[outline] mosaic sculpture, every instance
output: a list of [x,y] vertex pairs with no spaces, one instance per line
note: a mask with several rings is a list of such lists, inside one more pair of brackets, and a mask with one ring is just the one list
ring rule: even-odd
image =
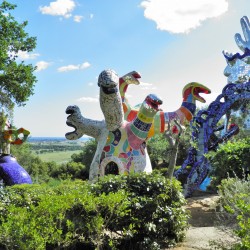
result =
[[[141,105],[135,118],[131,121],[125,121],[122,106],[122,100],[119,91],[119,80],[112,71],[105,71],[101,73],[98,81],[100,88],[100,102],[102,110],[104,114],[107,127],[110,130],[107,142],[103,150],[103,153],[101,157],[100,165],[101,175],[104,175],[106,166],[110,163],[115,163],[118,168],[119,172],[127,174],[133,172],[152,171],[147,169],[145,154],[145,142],[148,137],[148,133],[151,127],[154,117],[159,110],[159,106],[163,103],[157,96],[152,94],[148,95]],[[113,110],[109,109],[113,108]]]
[[0,156],[0,179],[2,179],[5,185],[26,184],[32,184],[32,182],[31,178],[25,169],[21,166],[20,166],[15,157],[13,157],[10,153],[10,144],[19,145],[20,145],[27,140],[28,136],[30,133],[29,131],[23,128],[16,129],[12,129],[9,125],[1,134],[1,140],[3,143],[2,148],[2,152]]
[[[227,140],[232,136],[237,133],[237,126],[228,126],[226,123],[225,132],[223,136],[214,140],[216,132],[221,129],[217,124],[224,115],[230,116],[231,109],[235,103],[243,103],[250,100],[250,24],[248,18],[245,16],[240,19],[244,37],[244,40],[239,33],[235,35],[235,39],[236,43],[243,53],[231,54],[227,52],[223,52],[225,58],[227,62],[227,65],[224,71],[224,75],[228,78],[228,84],[223,88],[222,92],[209,106],[206,110],[199,111],[193,122],[193,129],[192,136],[194,142],[197,142],[198,148],[191,147],[189,150],[188,156],[179,170],[174,174],[178,178],[180,175],[187,174],[187,179],[185,187],[185,196],[187,197],[191,196],[194,190],[198,189],[201,184],[207,176],[210,168],[210,164],[205,155],[210,150],[214,150],[218,144]],[[187,166],[191,166],[191,171],[187,171]]]
[[[100,88],[100,105],[106,121],[99,121],[88,119],[82,116],[79,107],[75,106],[67,106],[66,113],[70,115],[67,118],[66,124],[74,128],[75,130],[66,134],[66,139],[73,140],[80,138],[85,134],[96,139],[98,143],[96,152],[91,165],[89,179],[94,180],[100,175],[104,175],[108,169],[115,168],[117,173],[125,173],[141,171],[151,172],[152,169],[150,160],[146,150],[146,140],[157,133],[163,133],[165,130],[165,125],[170,123],[173,119],[178,119],[182,124],[187,121],[191,120],[196,107],[195,105],[196,99],[202,102],[206,102],[198,93],[211,93],[208,88],[198,83],[191,83],[186,85],[183,90],[183,102],[180,108],[174,112],[167,112],[159,111],[158,107],[162,102],[154,95],[149,95],[139,108],[131,108],[125,96],[129,84],[139,84],[140,73],[134,71],[129,73],[120,78],[113,71],[109,70],[101,73],[98,80],[98,84]],[[119,84],[119,92],[118,89],[118,82]]]
[[[143,103],[136,119],[132,122],[127,122],[124,120],[124,116],[121,97],[119,91],[119,78],[115,72],[111,70],[106,70],[101,73],[98,80],[98,85],[100,88],[100,105],[106,121],[98,121],[85,118],[81,115],[80,109],[76,106],[67,106],[66,113],[70,115],[67,118],[66,124],[76,129],[75,130],[66,134],[66,139],[73,140],[80,138],[84,134],[92,137],[96,139],[98,143],[96,152],[90,167],[90,172],[89,179],[92,180],[96,179],[100,174],[103,175],[105,171],[106,165],[115,165],[119,173],[126,173],[136,171],[143,171],[150,172],[151,164],[148,164],[149,159],[145,157],[145,148],[144,143],[151,125],[154,115],[158,110],[158,106],[162,103],[161,100],[154,95],[149,95]],[[133,72],[121,78],[126,81],[133,81],[138,82],[137,77],[128,77],[129,75],[132,76]]]
[[[183,100],[181,106],[177,110],[172,112],[168,112],[160,111],[155,115],[153,123],[148,134],[148,138],[150,138],[156,134],[160,133],[164,133],[166,130],[166,126],[168,127],[170,123],[176,120],[182,125],[192,120],[194,113],[196,109],[196,100],[205,104],[206,100],[198,94],[203,93],[207,94],[211,93],[210,89],[203,85],[199,83],[195,82],[191,82],[184,86],[182,93]],[[138,108],[134,107],[131,107],[125,95],[129,84],[139,84],[135,81],[122,81],[122,78],[120,81],[120,87],[119,87],[122,99],[124,114],[125,120],[132,121],[136,116],[138,112]],[[138,79],[138,72],[137,75],[134,74],[134,77],[137,76]]]

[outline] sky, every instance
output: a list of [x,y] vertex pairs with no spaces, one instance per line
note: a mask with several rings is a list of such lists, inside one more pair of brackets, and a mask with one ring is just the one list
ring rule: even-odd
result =
[[98,100],[99,90],[97,83],[98,76],[104,69],[114,69],[120,77],[131,71],[135,70],[141,74],[141,84],[136,86],[129,86],[127,98],[132,105],[140,104],[149,93],[155,94],[163,99],[163,111],[174,111],[180,107],[182,100],[182,89],[187,83],[195,81],[207,86],[213,92],[209,95],[203,95],[209,104],[220,94],[223,88],[227,83],[227,79],[223,73],[227,63],[221,51],[240,52],[234,40],[235,33],[242,33],[240,18],[245,15],[250,18],[250,0],[118,0],[34,0],[25,2],[24,0],[7,0],[18,6],[11,13],[19,23],[26,20],[28,24],[25,30],[29,35],[37,38],[37,47],[32,53],[19,53],[19,59],[38,67],[35,73],[37,80],[34,90],[34,94],[29,99],[24,107],[15,107],[13,124],[17,127],[23,127],[31,132],[32,137],[44,136],[55,137],[64,137],[65,133],[74,130],[66,125],[67,116],[65,112],[68,105],[78,105],[84,117],[100,121],[104,119]]

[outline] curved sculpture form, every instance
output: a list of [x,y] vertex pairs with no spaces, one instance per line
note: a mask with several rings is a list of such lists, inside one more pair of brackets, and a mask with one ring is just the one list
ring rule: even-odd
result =
[[[206,177],[210,168],[210,164],[204,155],[210,150],[213,150],[214,136],[216,131],[220,129],[217,125],[222,116],[226,114],[229,116],[232,108],[235,103],[243,102],[250,99],[250,24],[248,18],[244,16],[241,20],[241,24],[245,40],[238,34],[235,35],[235,41],[239,48],[244,52],[242,55],[238,53],[234,54],[223,52],[224,55],[227,61],[227,66],[224,71],[225,76],[228,77],[228,84],[223,89],[221,94],[209,106],[206,110],[201,110],[194,119],[193,126],[193,139],[198,145],[198,149],[190,148],[187,158],[180,169],[174,174],[177,178],[181,174],[187,174],[187,181],[185,187],[185,196],[188,197],[192,195],[193,191],[197,189]],[[237,127],[228,128],[226,123],[225,129],[225,133],[223,137],[219,139],[218,143],[222,142],[228,139],[237,132]],[[191,171],[188,173],[186,166],[192,166]]]
[[[98,121],[85,118],[81,115],[80,109],[76,106],[70,106],[66,109],[66,113],[70,115],[67,118],[66,124],[74,128],[75,130],[66,134],[66,139],[73,140],[80,138],[85,134],[96,139],[98,143],[97,150],[91,165],[89,179],[94,180],[100,175],[105,174],[105,169],[112,165],[113,170],[118,173],[125,173],[141,171],[151,172],[152,168],[150,160],[146,150],[146,140],[157,133],[163,133],[167,123],[168,127],[171,121],[178,119],[183,124],[192,119],[196,107],[195,103],[197,99],[202,102],[206,102],[198,93],[210,93],[209,89],[203,85],[195,82],[187,84],[183,90],[183,101],[181,107],[177,110],[173,112],[167,112],[159,111],[158,106],[163,102],[154,95],[149,95],[140,106],[140,108],[131,108],[125,96],[129,84],[139,84],[140,73],[133,71],[119,78],[114,71],[108,70],[101,73],[98,80],[98,85],[100,88],[100,105],[106,121]],[[118,89],[118,81],[119,83],[119,92]]]
[[[100,173],[99,169],[100,165],[100,160],[102,152],[107,140],[109,132],[106,125],[106,121],[100,121],[96,120],[88,119],[82,116],[81,112],[78,106],[74,105],[75,106],[68,106],[65,113],[70,115],[67,118],[66,124],[69,126],[74,128],[74,131],[66,133],[66,138],[70,140],[75,140],[81,138],[84,134],[88,136],[92,137],[97,140],[97,149],[96,151],[90,167],[89,180],[91,181],[97,179]],[[132,72],[122,77],[126,81],[139,81],[135,78],[129,77],[135,72]]]
[[[182,93],[183,99],[182,103],[179,109],[172,112],[168,112],[160,111],[155,115],[153,123],[150,130],[148,134],[148,138],[150,138],[156,134],[160,133],[164,133],[169,124],[175,120],[179,121],[182,126],[187,122],[189,122],[192,120],[194,113],[196,109],[196,101],[201,101],[199,102],[206,103],[205,99],[198,94],[203,93],[207,94],[211,93],[210,89],[203,85],[199,83],[195,82],[191,82],[184,86]],[[124,112],[125,120],[132,121],[136,116],[139,110],[135,107],[131,107],[125,95],[129,84],[134,84],[134,81],[130,82],[120,81],[120,85],[119,87],[122,99]]]
[[5,185],[25,184],[32,184],[32,182],[31,178],[25,169],[19,165],[17,161],[13,156],[9,155],[1,155],[0,158],[0,176],[3,180]]
[[[122,105],[122,100],[119,91],[119,77],[113,70],[105,70],[99,75],[98,84],[100,88],[100,105],[106,121],[98,121],[87,119],[82,116],[78,107],[76,106],[70,106],[65,110],[68,115],[66,124],[76,129],[75,130],[65,134],[66,138],[72,140],[80,138],[84,134],[94,137],[98,142],[98,144],[96,152],[90,168],[90,174],[89,179],[92,180],[96,179],[99,175],[103,175],[106,169],[111,164],[116,167],[119,173],[127,173],[141,171],[151,171],[151,165],[146,164],[149,159],[145,156],[145,142],[154,117],[157,112],[162,101],[154,95],[147,96],[136,116],[132,122],[126,122],[124,119],[124,115]],[[125,80],[132,81],[126,74]],[[133,81],[138,81],[136,76]]]
[[[0,156],[0,177],[3,181],[5,185],[26,184],[32,184],[32,182],[31,178],[27,172],[23,167],[19,165],[16,159],[11,155],[10,154],[9,150],[10,144],[20,145],[21,144],[25,141],[27,140],[28,136],[30,133],[29,131],[23,128],[20,128],[16,130],[14,129],[7,129],[3,131],[1,136],[5,142],[5,148],[7,152],[3,154],[3,152]],[[19,135],[23,135],[22,139]]]
[[[26,141],[30,132],[27,130],[23,128],[18,128],[20,129],[12,129],[4,130],[3,133],[4,138],[7,142],[12,144],[19,145]],[[22,133],[23,137],[21,139],[20,136]]]

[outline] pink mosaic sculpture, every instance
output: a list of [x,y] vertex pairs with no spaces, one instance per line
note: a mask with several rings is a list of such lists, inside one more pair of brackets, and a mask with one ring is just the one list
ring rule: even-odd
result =
[[210,93],[209,89],[198,83],[191,83],[184,87],[183,94],[183,102],[180,108],[174,112],[164,112],[159,110],[159,106],[163,102],[156,96],[151,94],[147,96],[143,103],[136,109],[131,108],[125,97],[126,90],[129,84],[139,84],[140,74],[135,71],[129,73],[120,78],[113,70],[105,70],[99,75],[98,84],[100,88],[100,106],[106,121],[99,121],[88,119],[82,116],[80,110],[77,106],[69,106],[65,111],[69,115],[67,119],[67,125],[75,128],[75,130],[66,134],[66,139],[73,140],[80,138],[85,134],[96,139],[98,143],[96,152],[90,167],[90,174],[89,179],[93,180],[100,176],[110,173],[121,173],[126,174],[143,171],[148,172],[152,171],[151,163],[146,150],[146,141],[155,134],[164,132],[166,124],[175,119],[179,119],[183,124],[186,120],[190,121],[195,110],[195,100],[206,102],[203,98],[199,96],[199,93]]
[[90,167],[90,180],[96,179],[100,175],[104,175],[112,165],[118,173],[123,173],[127,174],[133,172],[137,172],[141,171],[152,172],[151,164],[145,153],[145,141],[148,136],[148,132],[152,124],[155,114],[159,111],[159,106],[163,102],[154,95],[148,95],[142,104],[134,120],[129,122],[124,120],[122,101],[119,91],[119,77],[113,70],[105,70],[100,75],[98,81],[98,85],[100,88],[100,105],[106,121],[98,121],[84,118],[77,106],[70,106],[66,109],[66,113],[69,114],[67,121],[67,125],[75,128],[75,130],[65,134],[66,138],[70,140],[74,140],[79,138],[85,134],[94,138],[98,141],[97,149],[94,158]]
[[[211,93],[210,89],[203,85],[199,83],[195,82],[191,82],[184,86],[182,93],[183,99],[181,106],[177,110],[172,112],[168,112],[160,111],[155,115],[153,123],[148,134],[148,138],[150,138],[156,134],[163,133],[166,131],[166,127],[169,127],[169,124],[175,120],[176,120],[182,125],[184,125],[192,120],[194,113],[196,109],[196,100],[205,104],[206,100],[198,94],[203,93],[207,94]],[[119,87],[122,99],[125,120],[132,121],[136,116],[138,112],[138,107],[131,107],[126,96],[125,97],[129,84],[140,84],[136,81],[131,81],[135,78],[140,78],[140,75],[136,72],[132,72],[130,75],[130,82],[127,74],[125,78],[124,77],[120,78],[120,83]]]

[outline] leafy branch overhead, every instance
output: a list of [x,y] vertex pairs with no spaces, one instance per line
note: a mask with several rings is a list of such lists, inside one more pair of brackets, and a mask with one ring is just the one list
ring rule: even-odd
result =
[[18,52],[30,52],[34,50],[36,46],[36,37],[30,37],[24,30],[28,23],[27,21],[23,21],[22,23],[18,23],[15,19],[10,13],[12,11],[17,7],[16,5],[3,1],[0,7],[0,98],[1,106],[10,110],[14,107],[15,103],[19,106],[25,105],[25,102],[28,101],[29,96],[34,95],[34,85],[36,82],[36,78],[33,74],[36,68],[36,67],[30,64],[26,64],[18,58]]

